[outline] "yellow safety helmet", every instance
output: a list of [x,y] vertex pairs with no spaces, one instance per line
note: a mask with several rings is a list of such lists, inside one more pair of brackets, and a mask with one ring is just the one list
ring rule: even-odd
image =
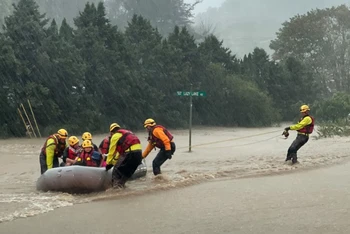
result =
[[156,121],[155,123],[154,119],[148,118],[150,119],[146,119],[144,123],[144,128],[151,126],[155,126],[156,125]]
[[82,135],[82,139],[85,140],[92,140],[92,134],[89,132],[84,132]]
[[306,111],[310,111],[310,109],[308,105],[302,105],[300,108],[300,112],[303,113],[308,112]]
[[120,125],[116,123],[112,123],[110,126],[110,132],[111,132],[116,128],[120,128]]
[[68,141],[69,145],[73,147],[75,145],[78,143],[79,143],[79,139],[75,136],[70,136],[68,139]]
[[57,132],[59,136],[59,137],[64,139],[68,137],[68,132],[64,129],[59,129]]
[[88,148],[91,147],[92,149],[93,145],[92,147],[92,142],[89,140],[84,140],[82,144],[83,149],[84,148]]

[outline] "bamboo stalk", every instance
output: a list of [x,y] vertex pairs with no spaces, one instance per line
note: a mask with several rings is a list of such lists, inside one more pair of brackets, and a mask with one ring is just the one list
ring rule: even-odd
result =
[[[27,126],[22,114],[19,108],[17,108],[19,114],[23,122],[25,128],[27,131]],[[32,138],[31,132],[29,130],[29,137]]]
[[29,123],[29,124],[31,127],[31,128],[33,131],[34,136],[37,137],[33,127],[29,118],[23,104],[21,102],[21,106]]
[[31,103],[30,103],[29,99],[27,99],[29,106],[29,107],[31,111],[31,113],[35,123],[39,136],[42,137],[37,123],[35,116],[32,109]]

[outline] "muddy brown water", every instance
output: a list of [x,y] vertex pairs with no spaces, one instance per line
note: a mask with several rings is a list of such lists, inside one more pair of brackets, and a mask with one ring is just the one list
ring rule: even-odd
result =
[[[285,165],[284,161],[287,149],[295,137],[295,132],[292,132],[288,139],[283,139],[281,135],[283,128],[279,127],[272,127],[268,128],[197,128],[192,131],[192,152],[188,153],[188,130],[180,130],[172,131],[177,145],[177,150],[172,160],[167,161],[162,167],[163,175],[157,177],[153,176],[151,167],[152,161],[157,152],[153,150],[146,160],[148,168],[147,176],[138,180],[128,182],[125,191],[112,191],[83,195],[76,195],[50,192],[44,193],[36,191],[35,183],[40,174],[40,169],[38,156],[45,139],[12,139],[0,141],[0,222],[9,222],[19,218],[29,217],[52,211],[58,208],[96,201],[129,198],[133,195],[141,196],[164,190],[169,190],[186,187],[220,178],[230,178],[257,177],[274,174],[282,174],[290,172],[303,171],[345,162],[349,159],[349,138],[342,138],[338,137],[318,140],[312,138],[299,152],[300,164],[295,166]],[[145,147],[147,137],[145,131],[137,133]],[[93,140],[97,145],[105,136],[103,135],[94,135]]]

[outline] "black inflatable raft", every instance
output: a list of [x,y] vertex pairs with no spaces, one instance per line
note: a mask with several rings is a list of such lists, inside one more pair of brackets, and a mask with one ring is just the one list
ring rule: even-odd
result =
[[[75,166],[69,166],[65,167],[52,168],[48,170],[38,178],[36,185],[37,190],[46,192],[49,191],[56,191],[72,193],[83,193],[96,192],[103,191],[111,187],[112,179],[112,174],[113,168],[107,172],[104,167],[97,167]],[[146,176],[147,170],[145,161],[144,159],[130,179],[134,179]]]

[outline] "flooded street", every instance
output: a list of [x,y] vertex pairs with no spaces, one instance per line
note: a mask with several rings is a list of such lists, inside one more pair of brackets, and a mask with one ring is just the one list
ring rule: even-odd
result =
[[[293,227],[288,218],[296,219],[295,233],[317,233],[303,228],[298,212],[303,214],[303,219],[315,222],[315,228],[320,226],[319,233],[334,233],[328,229],[322,229],[317,212],[324,212],[320,205],[331,200],[340,213],[342,208],[339,200],[343,195],[343,180],[335,185],[320,177],[326,173],[334,177],[341,173],[337,168],[343,168],[347,165],[323,168],[328,165],[345,164],[349,158],[349,138],[335,138],[316,140],[312,138],[299,152],[299,164],[295,166],[285,165],[284,161],[287,149],[296,136],[294,131],[287,140],[281,137],[282,127],[244,129],[240,128],[208,128],[194,129],[192,135],[192,152],[188,153],[188,130],[172,131],[178,148],[172,159],[162,166],[163,176],[153,177],[151,163],[157,152],[152,151],[146,160],[148,168],[147,177],[128,182],[125,191],[109,191],[86,195],[75,195],[59,193],[40,193],[35,190],[35,182],[40,175],[38,156],[45,139],[19,139],[1,140],[0,155],[2,163],[0,167],[0,233],[20,233],[21,228],[41,226],[31,233],[52,232],[51,227],[58,231],[66,231],[70,233],[96,233],[96,230],[104,230],[104,233],[113,233],[114,224],[109,226],[106,224],[123,213],[122,221],[130,224],[137,219],[139,224],[131,229],[125,229],[124,233],[133,233],[143,230],[144,224],[151,231],[147,233],[178,233],[258,233],[259,228],[263,228],[264,233],[280,233],[286,227]],[[99,221],[102,229],[85,229],[70,231],[64,223],[73,220],[72,225],[87,222],[88,209],[93,215],[110,217]],[[144,148],[146,144],[146,132],[138,132]],[[94,143],[98,145],[104,136],[94,136]],[[321,196],[320,190],[335,197]],[[38,225],[42,218],[50,223]],[[172,230],[180,224],[184,225],[178,231]],[[49,222],[54,216],[58,218],[56,223]],[[256,224],[251,223],[249,219],[257,219]],[[261,176],[274,174],[278,176],[266,177]],[[72,208],[56,209],[72,205]],[[161,228],[152,228],[151,223]],[[313,195],[318,202],[312,202]],[[271,222],[271,226],[266,226],[266,222]],[[161,216],[167,223],[162,223]],[[278,224],[279,220],[286,226]],[[18,219],[31,216],[37,217]],[[232,219],[232,225],[227,221]]]
[[[350,233],[350,75],[350,5],[341,0],[305,1],[159,0],[78,0],[0,0],[0,234],[71,234],[105,233],[132,234],[216,234],[315,234]],[[93,146],[101,144],[104,155],[96,153]],[[46,169],[50,166],[72,165],[64,168]],[[65,150],[64,139],[68,141],[71,148]],[[53,158],[63,152],[62,159]],[[100,168],[81,167],[104,165]]]

